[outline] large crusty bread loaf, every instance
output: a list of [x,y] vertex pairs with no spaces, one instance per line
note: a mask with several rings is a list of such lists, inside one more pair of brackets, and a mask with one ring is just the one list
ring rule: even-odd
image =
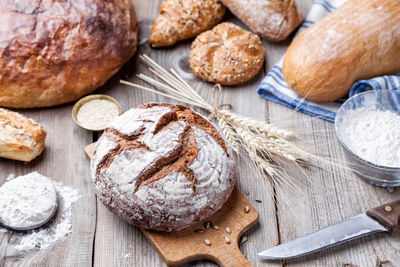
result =
[[21,114],[0,108],[0,157],[17,160],[28,162],[40,155],[44,149],[46,133],[42,126],[31,119],[25,117]]
[[106,207],[127,222],[148,229],[167,231],[178,230],[185,228],[210,216],[222,207],[231,194],[235,181],[235,173],[234,162],[222,137],[210,122],[187,107],[162,103],[153,103],[140,106],[126,112],[114,121],[111,125],[98,140],[91,162],[91,170],[97,196]]
[[220,0],[164,0],[160,7],[160,14],[153,22],[149,39],[149,43],[154,47],[161,47],[173,45],[178,41],[188,39],[193,37],[204,31],[209,29],[215,25],[221,20],[225,13],[225,7],[221,4]]
[[347,95],[350,88],[355,81],[385,74],[389,74],[400,70],[400,0],[349,0],[342,6],[313,25],[298,36],[288,48],[283,63],[283,74],[289,86],[301,96],[316,102],[326,102],[333,101]]
[[299,26],[302,20],[302,14],[298,9],[294,0],[221,0],[223,4],[257,34],[271,41],[280,41],[286,39],[291,32]]
[[66,0],[62,1],[50,0],[43,1],[39,0],[2,0],[0,6],[0,107],[26,108],[50,106],[73,101],[80,97],[93,91],[106,82],[136,51],[137,35],[138,28],[133,1],[129,0]]

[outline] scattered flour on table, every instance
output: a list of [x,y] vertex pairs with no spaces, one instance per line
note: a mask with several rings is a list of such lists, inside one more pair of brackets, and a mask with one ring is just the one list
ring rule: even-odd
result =
[[[40,228],[26,232],[13,232],[5,229],[0,227],[0,231],[13,233],[12,238],[9,243],[9,245],[14,251],[19,252],[28,251],[34,249],[39,249],[44,250],[46,249],[56,242],[65,239],[66,236],[72,232],[71,216],[73,204],[81,198],[78,190],[64,185],[61,183],[51,182],[53,183],[58,196],[59,205],[55,219],[51,222]],[[42,176],[35,172],[27,175],[28,176]],[[31,208],[36,211],[40,207],[32,205]],[[22,177],[18,177],[11,180],[7,183],[9,183]]]
[[13,173],[11,173],[7,176],[6,181],[8,181],[15,178],[17,176]]
[[373,163],[389,167],[400,167],[400,115],[388,110],[383,111],[375,108],[360,108],[351,112],[346,120],[343,121],[341,136],[345,144],[356,154],[362,158]]

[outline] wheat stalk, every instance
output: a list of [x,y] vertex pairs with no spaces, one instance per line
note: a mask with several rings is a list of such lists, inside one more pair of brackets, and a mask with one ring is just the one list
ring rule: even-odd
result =
[[[149,70],[162,81],[156,80],[144,74],[139,74],[138,77],[143,80],[159,89],[157,90],[149,88],[123,80],[120,81],[121,83],[157,94],[198,107],[202,108],[210,112],[210,117],[216,118],[223,134],[235,153],[240,156],[241,152],[245,152],[251,160],[261,171],[267,173],[277,184],[285,184],[292,186],[291,182],[286,180],[287,175],[282,178],[280,174],[285,173],[281,166],[282,163],[287,163],[299,167],[299,162],[307,162],[312,155],[297,145],[297,141],[293,132],[283,129],[278,128],[271,124],[236,114],[228,110],[221,109],[219,102],[221,95],[221,87],[217,84],[213,89],[213,103],[211,104],[206,101],[186,82],[171,68],[170,73],[146,55],[141,55],[140,58],[149,66]],[[216,92],[216,88],[220,89]]]

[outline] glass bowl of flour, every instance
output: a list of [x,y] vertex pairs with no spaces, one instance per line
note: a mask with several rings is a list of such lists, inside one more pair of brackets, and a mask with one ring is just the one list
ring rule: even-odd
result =
[[356,95],[348,99],[340,108],[336,116],[335,123],[335,128],[337,136],[344,149],[349,167],[360,177],[371,184],[388,187],[400,186],[400,92],[393,90],[383,89],[379,90],[367,91]]

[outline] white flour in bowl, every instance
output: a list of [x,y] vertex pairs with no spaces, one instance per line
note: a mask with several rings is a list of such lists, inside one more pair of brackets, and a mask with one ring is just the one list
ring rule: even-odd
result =
[[[55,219],[46,225],[37,229],[26,232],[14,232],[0,227],[0,232],[7,232],[11,237],[8,242],[8,253],[12,254],[16,253],[16,254],[34,249],[39,249],[43,250],[46,249],[56,242],[65,239],[66,236],[72,232],[71,215],[73,204],[81,198],[78,190],[64,185],[60,183],[53,182],[58,196],[59,205]],[[34,212],[42,208],[36,205],[31,207]],[[42,176],[35,172],[26,176]],[[8,183],[16,179],[21,178],[19,177],[12,179],[8,179]]]
[[57,207],[57,194],[53,183],[50,179],[35,172],[31,173],[8,181],[0,187],[0,220],[2,220],[4,225],[15,228],[34,228],[49,219]]
[[109,126],[109,125],[119,114],[118,106],[110,101],[102,99],[96,99],[88,102],[82,105],[79,109],[77,115],[77,119],[80,124],[84,127],[90,129],[96,130],[100,130],[105,128]]
[[348,148],[360,157],[366,160],[379,165],[390,167],[400,167],[400,115],[388,110],[385,111],[374,108],[360,108],[351,112],[346,120],[344,120],[341,129],[341,138]]

